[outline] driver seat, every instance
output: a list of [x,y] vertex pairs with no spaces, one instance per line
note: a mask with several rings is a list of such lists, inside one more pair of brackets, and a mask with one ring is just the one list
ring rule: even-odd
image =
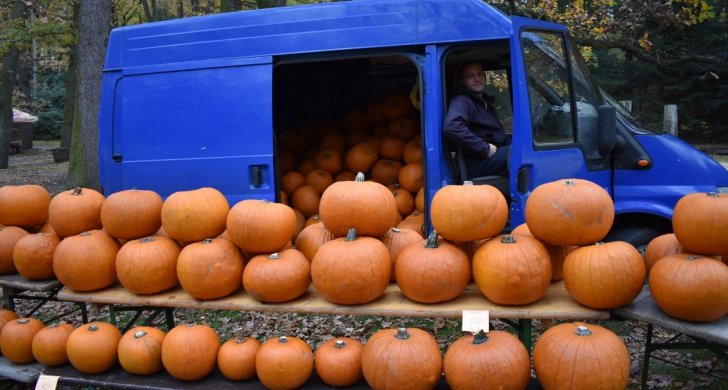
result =
[[475,185],[481,185],[485,184],[490,185],[498,189],[504,196],[506,200],[510,199],[509,177],[493,175],[476,177],[470,177],[468,174],[462,149],[457,145],[445,139],[443,143],[447,157],[449,167],[456,182],[460,184],[466,181],[471,181]]

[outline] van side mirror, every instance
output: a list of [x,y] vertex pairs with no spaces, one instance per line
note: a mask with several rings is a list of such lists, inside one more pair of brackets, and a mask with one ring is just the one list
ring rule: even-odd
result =
[[598,108],[598,129],[599,134],[598,141],[598,148],[599,154],[603,156],[606,155],[612,151],[616,142],[616,108],[611,105],[603,105]]

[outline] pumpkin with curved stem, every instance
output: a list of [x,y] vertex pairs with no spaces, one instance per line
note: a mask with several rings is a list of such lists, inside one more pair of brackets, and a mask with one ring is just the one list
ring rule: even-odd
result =
[[487,241],[478,248],[475,253],[472,266],[474,279],[481,292],[492,302],[501,305],[525,305],[541,299],[546,293],[551,281],[551,264],[546,247],[536,239],[528,236],[505,235]]
[[370,237],[356,237],[356,230],[352,228],[346,238],[338,238],[328,242],[320,247],[312,262],[311,267],[312,282],[320,294],[327,300],[334,303],[347,305],[368,303],[381,296],[384,292],[389,283],[391,274],[391,261],[389,252],[386,246],[380,241]]
[[673,230],[678,240],[688,251],[700,254],[711,255],[721,255],[728,254],[728,193],[694,193],[683,196],[675,205],[672,222]]
[[405,248],[411,244],[423,242],[422,237],[420,234],[410,229],[391,228],[389,232],[383,236],[381,240],[389,250],[392,261],[391,281],[395,281],[396,277],[395,270],[397,258],[404,248]]
[[551,327],[543,333],[536,343],[533,350],[533,366],[539,381],[545,389],[624,389],[628,386],[630,371],[630,355],[624,343],[620,337],[609,329],[597,325],[578,323],[564,323]]
[[267,255],[259,255],[252,258],[245,267],[242,280],[245,290],[255,299],[262,302],[283,303],[297,298],[306,292],[311,282],[311,268],[310,263],[302,253],[295,249],[287,249],[280,252]]
[[608,192],[598,185],[590,181],[579,179],[564,179],[542,184],[535,188],[531,193],[527,201],[525,209],[526,222],[533,236],[546,243],[556,245],[583,245],[592,244],[603,239],[611,229],[615,214],[613,202]]
[[378,331],[370,337],[364,347],[362,357],[362,369],[363,375],[368,385],[375,389],[392,389],[401,388],[424,389],[433,389],[440,380],[442,369],[442,357],[438,343],[432,335],[420,329],[414,328],[400,328],[398,329],[383,329]]
[[17,271],[14,261],[13,253],[15,245],[25,236],[29,233],[20,227],[13,226],[0,226],[0,275],[4,275],[16,273]]
[[162,226],[161,217],[161,212],[164,201],[155,191],[131,189],[114,193],[108,196],[101,207],[100,217],[104,230],[112,236],[121,239],[133,239],[153,235]]
[[163,366],[170,375],[177,379],[185,381],[195,381],[208,375],[214,368],[217,361],[217,355],[221,345],[219,338],[214,329],[205,325],[183,324],[171,329],[163,340],[161,354]]
[[98,321],[85,324],[77,328],[69,335],[66,347],[69,360],[75,369],[83,373],[90,374],[95,374],[103,372],[114,366],[117,361],[117,352],[119,341],[122,335],[118,328],[108,323]]
[[372,182],[364,181],[364,175],[360,172],[354,182],[337,182],[331,185],[322,195],[319,207],[319,213],[324,226],[336,237],[345,236],[350,228],[355,228],[360,236],[382,237],[393,226],[391,221],[398,215],[395,201],[390,191],[383,185]]
[[85,231],[93,230],[102,228],[100,214],[105,198],[101,193],[92,189],[78,187],[73,190],[59,193],[52,198],[48,207],[48,221],[57,235],[63,238],[79,234]]
[[0,225],[9,226],[28,227],[33,227],[41,225],[48,220],[48,210],[51,199],[49,192],[44,187],[34,184],[29,184],[25,185],[10,185],[0,186]]
[[34,361],[34,357],[32,351],[32,345],[33,337],[45,326],[42,322],[33,318],[20,318],[6,323],[0,334],[0,350],[5,358],[11,362],[17,364],[24,364]]
[[158,372],[162,369],[162,364],[161,351],[165,333],[157,328],[146,326],[135,326],[127,331],[121,338],[118,345],[118,360],[123,369],[127,372],[138,375],[149,375]]
[[653,298],[658,306],[670,316],[686,321],[703,322],[710,322],[721,318],[728,313],[728,266],[719,261],[707,257],[688,254],[677,254],[667,256],[656,262],[649,273],[649,287]]
[[579,247],[568,254],[564,263],[563,276],[565,286],[571,297],[580,304],[597,309],[612,309],[628,304],[642,291],[646,273],[646,269],[641,254],[630,244],[620,241],[611,242]]
[[226,220],[230,207],[224,195],[217,189],[207,187],[188,191],[179,191],[172,194],[164,201],[161,211],[161,217],[162,225],[169,236],[179,241],[187,243],[194,242],[220,235],[225,230]]
[[56,248],[53,258],[53,270],[59,281],[70,289],[78,291],[91,291],[100,289],[113,285],[117,280],[115,265],[116,256],[119,250],[119,245],[117,241],[102,230],[93,230],[63,239]]
[[177,276],[184,291],[194,298],[203,300],[220,298],[229,295],[239,289],[242,283],[242,275],[245,261],[239,250],[229,240],[216,238],[217,239],[206,239],[201,242],[189,244],[182,249],[177,260]]
[[433,226],[444,238],[456,242],[473,241],[492,237],[498,234],[505,226],[508,216],[508,208],[505,198],[495,187],[488,185],[474,185],[469,180],[460,185],[448,185],[438,190],[433,197],[430,209],[430,215]]
[[261,345],[260,341],[256,339],[248,337],[238,334],[233,338],[225,342],[218,351],[217,360],[218,367],[223,375],[227,378],[234,381],[245,380],[255,377],[256,373],[255,362],[257,353]]
[[152,294],[167,290],[177,285],[177,260],[181,251],[180,245],[174,240],[168,237],[152,236],[127,242],[117,253],[115,265],[118,281],[128,290],[135,294]]
[[314,364],[317,374],[322,381],[330,386],[341,387],[352,386],[361,380],[362,376],[362,369],[361,365],[363,349],[362,343],[355,339],[344,337],[337,337],[321,344],[315,352],[314,359]]
[[313,353],[307,343],[297,337],[287,336],[269,338],[263,343],[257,352],[255,365],[258,377],[263,385],[272,389],[295,389],[307,382],[313,372]]
[[[563,280],[563,264],[567,256],[570,252],[579,247],[573,246],[543,244],[548,251],[552,266],[552,281]],[[526,235],[535,238],[528,228],[528,224],[524,223],[514,228],[511,232],[512,235]]]
[[291,238],[296,228],[296,215],[289,206],[264,200],[247,199],[237,203],[231,210],[227,218],[227,230],[232,242],[242,250],[255,253],[270,253],[283,247]]
[[37,233],[23,236],[16,242],[13,252],[13,258],[15,267],[20,275],[29,280],[42,280],[56,278],[53,269],[53,256],[56,248],[61,240],[55,233]]
[[495,330],[488,333],[481,331],[476,334],[461,337],[451,344],[444,356],[443,365],[444,374],[449,387],[455,390],[501,389],[506,390],[521,390],[526,388],[530,380],[530,356],[524,345],[518,338],[507,332]]
[[407,246],[399,254],[395,263],[396,280],[402,293],[411,300],[422,303],[435,303],[449,301],[461,295],[467,286],[470,279],[470,262],[464,251],[457,246],[444,240],[439,240],[437,232],[433,231],[427,239]]
[[58,323],[53,325],[42,328],[34,335],[32,342],[32,353],[35,360],[44,365],[49,367],[62,365],[68,362],[66,350],[67,339],[75,328],[71,324],[65,323]]

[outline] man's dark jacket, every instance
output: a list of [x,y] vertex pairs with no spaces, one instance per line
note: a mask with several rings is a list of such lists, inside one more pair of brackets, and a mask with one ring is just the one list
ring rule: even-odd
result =
[[498,119],[493,106],[493,98],[486,95],[481,96],[468,92],[462,92],[451,100],[449,109],[444,122],[443,131],[449,141],[459,146],[463,150],[466,160],[483,159],[488,155],[489,149],[488,142],[498,147],[510,144],[510,140],[507,136],[503,127]]

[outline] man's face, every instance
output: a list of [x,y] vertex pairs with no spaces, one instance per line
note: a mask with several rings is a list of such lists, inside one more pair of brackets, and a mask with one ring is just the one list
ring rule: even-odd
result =
[[478,64],[469,64],[464,67],[462,71],[462,78],[464,86],[471,91],[477,93],[482,93],[485,88],[485,73],[483,67]]

